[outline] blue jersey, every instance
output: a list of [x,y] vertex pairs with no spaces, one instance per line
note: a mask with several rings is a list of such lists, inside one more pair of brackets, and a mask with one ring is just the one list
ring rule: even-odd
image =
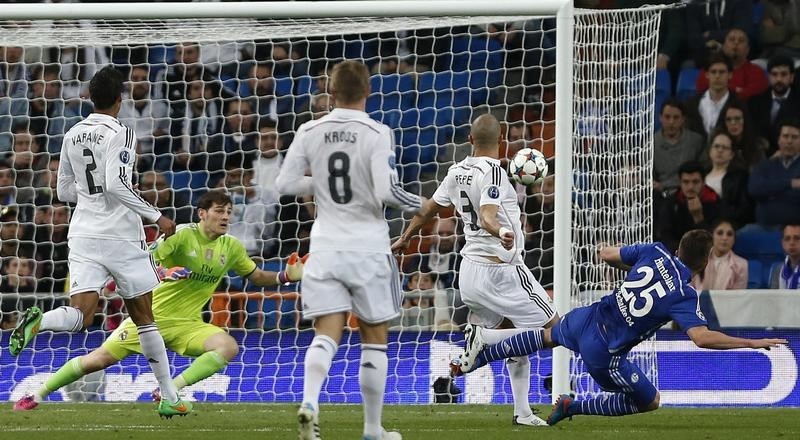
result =
[[661,243],[637,244],[621,248],[620,252],[622,261],[631,267],[623,283],[611,294],[601,298],[599,306],[599,315],[607,333],[609,349],[611,353],[629,350],[643,340],[648,338],[667,322],[674,320],[684,331],[694,327],[707,325],[706,319],[700,309],[697,291],[688,284],[691,280],[691,271]]

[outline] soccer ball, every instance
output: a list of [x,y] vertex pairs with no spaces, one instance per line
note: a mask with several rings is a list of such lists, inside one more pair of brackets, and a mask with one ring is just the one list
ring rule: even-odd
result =
[[537,150],[529,148],[523,148],[513,157],[509,164],[509,171],[513,179],[517,182],[524,185],[531,185],[543,179],[548,173],[548,164],[543,154]]

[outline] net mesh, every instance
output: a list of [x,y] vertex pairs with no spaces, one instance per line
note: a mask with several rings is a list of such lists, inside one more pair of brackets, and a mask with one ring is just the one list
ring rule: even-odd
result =
[[[3,277],[1,301],[4,328],[13,327],[16,312],[36,304],[48,310],[68,303],[67,233],[70,209],[53,194],[63,132],[92,111],[85,91],[90,78],[102,66],[113,62],[130,78],[119,119],[134,128],[138,139],[138,184],[143,196],[180,224],[196,220],[193,204],[210,188],[227,188],[236,199],[231,231],[265,270],[280,270],[291,251],[306,252],[315,209],[311,198],[278,197],[273,180],[298,125],[329,112],[328,69],[342,59],[362,59],[373,70],[367,113],[394,129],[399,171],[406,189],[430,196],[452,163],[468,155],[468,123],[477,113],[492,112],[503,122],[508,141],[500,154],[509,156],[522,147],[540,148],[549,159],[554,156],[555,56],[555,19],[551,17],[416,17],[391,19],[54,21],[0,22],[0,150],[6,158],[0,165]],[[657,12],[582,14],[576,29],[575,169],[580,171],[573,231],[575,256],[589,255],[598,242],[646,240],[650,237],[648,180],[651,160],[652,98]],[[456,282],[457,253],[462,237],[455,218],[447,217],[427,227],[401,260],[405,292],[402,316],[391,324],[387,402],[426,403],[437,399],[430,385],[447,371],[447,361],[462,351],[462,336],[456,331],[467,320]],[[205,400],[297,402],[302,397],[302,356],[313,334],[309,322],[300,319],[298,285],[266,292],[233,275],[222,283],[209,304],[204,320],[229,329],[243,349],[224,371],[187,389],[189,398]],[[17,358],[0,354],[0,399],[13,400],[34,389],[70,358],[97,348],[125,315],[111,284],[104,291],[94,325],[86,333],[43,333]],[[526,263],[546,288],[553,286],[553,186],[550,178],[536,188],[517,187],[526,229]],[[136,356],[50,397],[54,400],[145,400],[156,383],[145,361]],[[347,332],[320,401],[359,403],[357,332]],[[508,403],[513,399],[504,367],[499,363],[457,380],[463,403]],[[576,259],[574,303],[591,298],[587,292],[608,288],[619,277],[586,258]],[[544,379],[551,374],[549,350],[532,357],[531,403],[550,402]],[[406,221],[398,211],[385,211],[393,237],[399,234]],[[170,358],[177,373],[191,360],[175,355]],[[646,353],[643,360],[654,365],[654,354]]]

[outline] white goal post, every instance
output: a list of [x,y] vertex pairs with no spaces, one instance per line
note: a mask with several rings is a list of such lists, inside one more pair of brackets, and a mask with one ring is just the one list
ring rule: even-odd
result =
[[[575,11],[570,0],[445,0],[413,1],[266,2],[130,3],[3,4],[0,45],[22,47],[169,44],[192,41],[201,43],[353,34],[525,20],[536,17],[555,17],[555,132],[555,188],[553,281],[554,301],[561,317],[572,308],[596,299],[587,293],[609,288],[620,276],[605,269],[592,254],[599,244],[651,240],[652,199],[647,190],[651,178],[656,47],[661,7],[624,11]],[[553,398],[572,389],[570,377],[576,370],[570,353],[563,347],[553,351]],[[61,20],[95,20],[89,28],[60,27]],[[655,375],[655,353],[643,360],[653,367],[645,370]],[[608,210],[616,210],[616,215],[606,216]],[[276,400],[286,399],[278,393]]]

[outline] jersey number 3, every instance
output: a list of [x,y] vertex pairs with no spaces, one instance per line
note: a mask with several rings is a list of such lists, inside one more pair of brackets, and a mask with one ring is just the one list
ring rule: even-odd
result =
[[[351,182],[349,174],[350,160],[348,155],[343,152],[334,152],[329,158],[328,167],[329,173],[328,182],[332,200],[339,204],[345,204],[351,201],[353,195],[351,187]],[[341,185],[338,184],[341,179]]]
[[92,174],[92,171],[96,170],[97,166],[93,154],[92,150],[88,148],[83,148],[83,156],[89,158],[89,161],[86,166],[85,173],[89,194],[91,195],[104,192],[102,186],[96,186],[94,183],[94,178]]
[[[654,275],[653,269],[647,266],[642,266],[637,269],[637,273],[641,273],[645,276],[638,280],[624,282],[620,288],[620,292],[623,298],[628,304],[628,309],[633,317],[642,317],[648,314],[652,309],[654,302],[654,292],[659,298],[663,298],[667,293],[662,282],[657,281],[647,288],[643,288],[652,282]],[[643,289],[639,293],[640,297],[645,301],[641,308],[636,308],[636,301],[638,297],[635,293],[631,293],[628,289]]]
[[462,190],[460,193],[462,203],[462,211],[465,215],[469,215],[470,218],[468,219],[462,217],[466,226],[473,231],[478,231],[480,228],[477,223],[478,223],[478,215],[470,201],[467,192]]

